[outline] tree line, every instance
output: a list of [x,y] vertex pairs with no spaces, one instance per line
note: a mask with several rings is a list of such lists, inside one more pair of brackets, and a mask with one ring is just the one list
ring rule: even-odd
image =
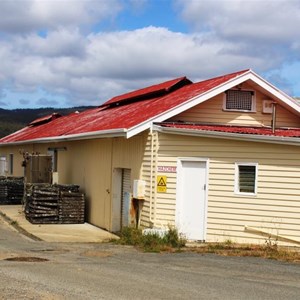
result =
[[82,111],[89,108],[93,108],[90,106],[80,106],[82,107],[64,108],[57,109],[53,108],[48,108],[26,109],[18,109],[8,110],[0,108],[0,138],[8,135],[26,126],[34,120],[45,116],[50,115],[53,113],[58,113],[64,115],[66,115],[75,111]]

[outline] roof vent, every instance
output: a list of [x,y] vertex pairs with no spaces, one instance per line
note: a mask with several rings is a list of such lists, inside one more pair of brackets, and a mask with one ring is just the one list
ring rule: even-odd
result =
[[147,100],[152,99],[157,97],[161,97],[182,87],[189,84],[192,84],[192,81],[185,77],[181,77],[175,79],[141,89],[117,96],[102,104],[100,107],[114,107],[132,103],[139,101]]
[[38,126],[43,124],[48,123],[56,119],[61,117],[63,115],[61,115],[57,113],[53,113],[53,114],[42,117],[35,120],[30,123],[29,122],[29,126]]

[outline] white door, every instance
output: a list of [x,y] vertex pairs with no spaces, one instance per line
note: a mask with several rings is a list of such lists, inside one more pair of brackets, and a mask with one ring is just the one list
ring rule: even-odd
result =
[[177,176],[177,188],[176,211],[176,225],[179,231],[189,240],[199,240],[204,241],[206,232],[206,213],[207,209],[206,198],[207,172],[207,162],[193,159],[180,159],[178,163]]

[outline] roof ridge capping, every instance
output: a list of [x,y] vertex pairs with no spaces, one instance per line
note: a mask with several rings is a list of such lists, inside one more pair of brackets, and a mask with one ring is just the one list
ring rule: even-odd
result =
[[113,107],[117,106],[121,104],[126,104],[134,102],[139,101],[150,99],[161,96],[179,89],[182,87],[194,83],[185,76],[170,80],[157,84],[153,85],[140,89],[136,90],[120,95],[114,97],[107,101],[98,107]]
[[230,73],[222,74],[224,75],[216,76],[202,81],[215,80],[213,79],[226,78],[235,79],[235,78],[248,73],[255,73],[251,70],[253,69],[247,68],[249,69],[246,69]]
[[241,77],[249,74],[253,74],[257,75],[250,69],[247,69],[243,70],[231,73],[225,74],[218,76],[202,80],[196,83],[202,83],[211,81],[215,83],[215,82],[219,80],[221,81],[220,83],[215,86],[217,87],[227,84],[230,82],[235,80],[239,77]]

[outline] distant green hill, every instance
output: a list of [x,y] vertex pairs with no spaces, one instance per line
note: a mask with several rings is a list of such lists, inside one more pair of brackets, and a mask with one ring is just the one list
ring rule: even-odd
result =
[[[60,114],[65,115],[69,114],[75,111],[83,111],[90,108],[93,108],[93,106],[80,106],[82,107],[63,108],[59,109],[51,108],[24,109],[5,110],[0,108],[0,138],[10,134],[22,128],[27,125],[34,120],[41,117],[49,115],[55,112]],[[293,97],[298,101],[300,102],[300,97]]]
[[69,114],[75,111],[82,111],[93,107],[89,106],[87,107],[81,106],[83,107],[63,108],[59,109],[49,108],[27,109],[18,109],[10,110],[0,109],[0,138],[10,134],[22,128],[27,125],[32,121],[38,118],[49,115],[55,112],[60,114],[65,115]]

